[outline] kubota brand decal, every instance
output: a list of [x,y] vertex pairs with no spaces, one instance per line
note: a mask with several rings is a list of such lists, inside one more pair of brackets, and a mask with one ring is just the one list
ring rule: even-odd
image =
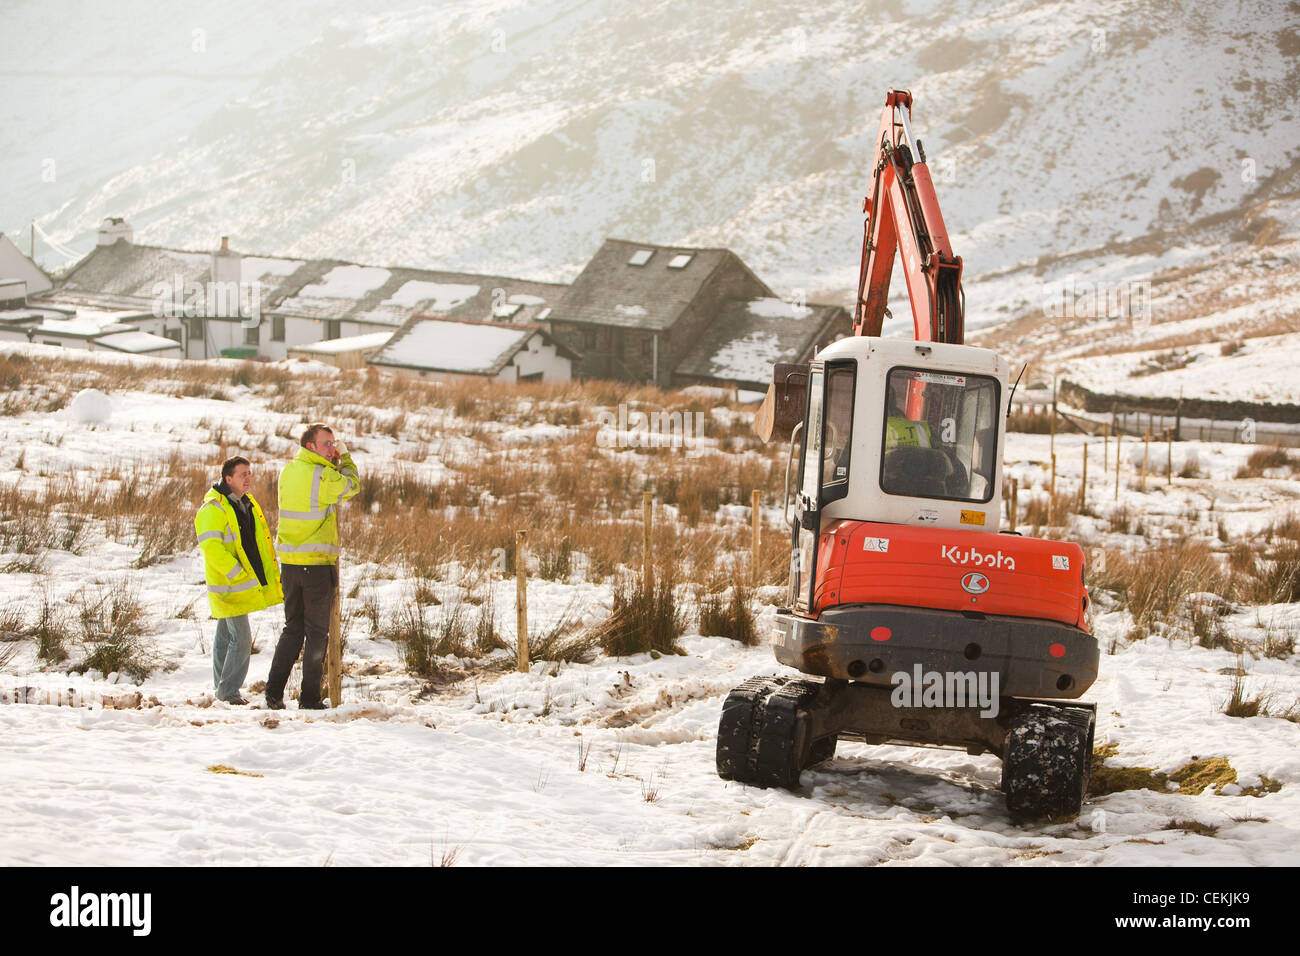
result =
[[865,551],[884,553],[888,553],[890,540],[887,538],[865,537],[863,547]]
[[968,572],[961,580],[961,586],[967,592],[974,595],[982,594],[989,590],[990,584],[989,580],[984,574],[977,572]]
[[1068,555],[1052,555],[1052,563],[1053,569],[1060,570],[1064,570],[1068,571],[1070,566]]
[[973,548],[964,550],[956,546],[941,546],[941,557],[957,565],[963,565],[972,564],[978,567],[1004,568],[1011,571],[1015,571],[1015,560],[1013,556],[1005,555],[999,550],[995,552],[980,552]]

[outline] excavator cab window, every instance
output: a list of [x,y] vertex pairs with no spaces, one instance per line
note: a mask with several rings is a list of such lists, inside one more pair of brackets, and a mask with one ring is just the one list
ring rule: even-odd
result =
[[891,370],[887,379],[881,479],[881,488],[888,494],[984,503],[992,498],[997,450],[997,411],[1000,403],[999,384],[995,378],[898,367]]

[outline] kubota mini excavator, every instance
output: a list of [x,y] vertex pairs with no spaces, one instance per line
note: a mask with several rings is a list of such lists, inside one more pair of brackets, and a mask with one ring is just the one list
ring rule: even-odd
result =
[[[789,607],[779,609],[773,643],[776,659],[820,680],[761,677],[748,679],[727,696],[720,721],[716,756],[719,776],[753,785],[797,788],[802,769],[832,757],[838,739],[958,747],[1003,758],[1002,787],[1010,813],[1017,821],[1076,815],[1086,792],[1096,706],[1075,701],[1096,679],[1100,650],[1088,627],[1083,550],[1074,544],[1001,532],[1002,457],[1009,398],[1007,362],[990,350],[963,345],[962,261],[952,253],[920,141],[910,132],[911,93],[889,90],[875,147],[871,195],[864,200],[864,238],[853,335],[827,346],[807,365],[779,365],[754,427],[765,440],[789,434],[792,467],[796,442],[801,449],[794,502]],[[900,250],[915,326],[915,341],[879,338],[896,251]]]

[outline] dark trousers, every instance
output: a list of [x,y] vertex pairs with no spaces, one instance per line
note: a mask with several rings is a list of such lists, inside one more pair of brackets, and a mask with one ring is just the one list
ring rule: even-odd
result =
[[338,581],[337,565],[296,565],[282,564],[281,579],[284,594],[285,624],[276,646],[266,685],[267,700],[283,698],[284,689],[293,665],[301,652],[303,657],[302,680],[299,706],[319,704],[323,662],[326,654],[332,606]]

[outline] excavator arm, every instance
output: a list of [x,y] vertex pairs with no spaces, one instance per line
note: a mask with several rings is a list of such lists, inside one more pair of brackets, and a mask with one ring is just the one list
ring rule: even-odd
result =
[[916,340],[962,344],[964,333],[964,299],[961,288],[961,259],[953,254],[921,143],[913,137],[910,127],[911,93],[889,89],[873,156],[872,194],[864,199],[864,239],[854,322],[855,335],[878,336],[881,331],[896,252],[901,251],[903,269],[912,310]]
[[[900,252],[914,321],[915,340],[962,344],[964,335],[964,294],[961,287],[962,260],[953,254],[922,147],[910,129],[911,92],[888,90],[873,154],[871,194],[864,199],[864,236],[853,329],[854,335],[880,336],[896,254]],[[806,364],[777,364],[766,398],[755,416],[754,431],[766,442],[789,435],[792,427],[803,419],[808,368]]]

